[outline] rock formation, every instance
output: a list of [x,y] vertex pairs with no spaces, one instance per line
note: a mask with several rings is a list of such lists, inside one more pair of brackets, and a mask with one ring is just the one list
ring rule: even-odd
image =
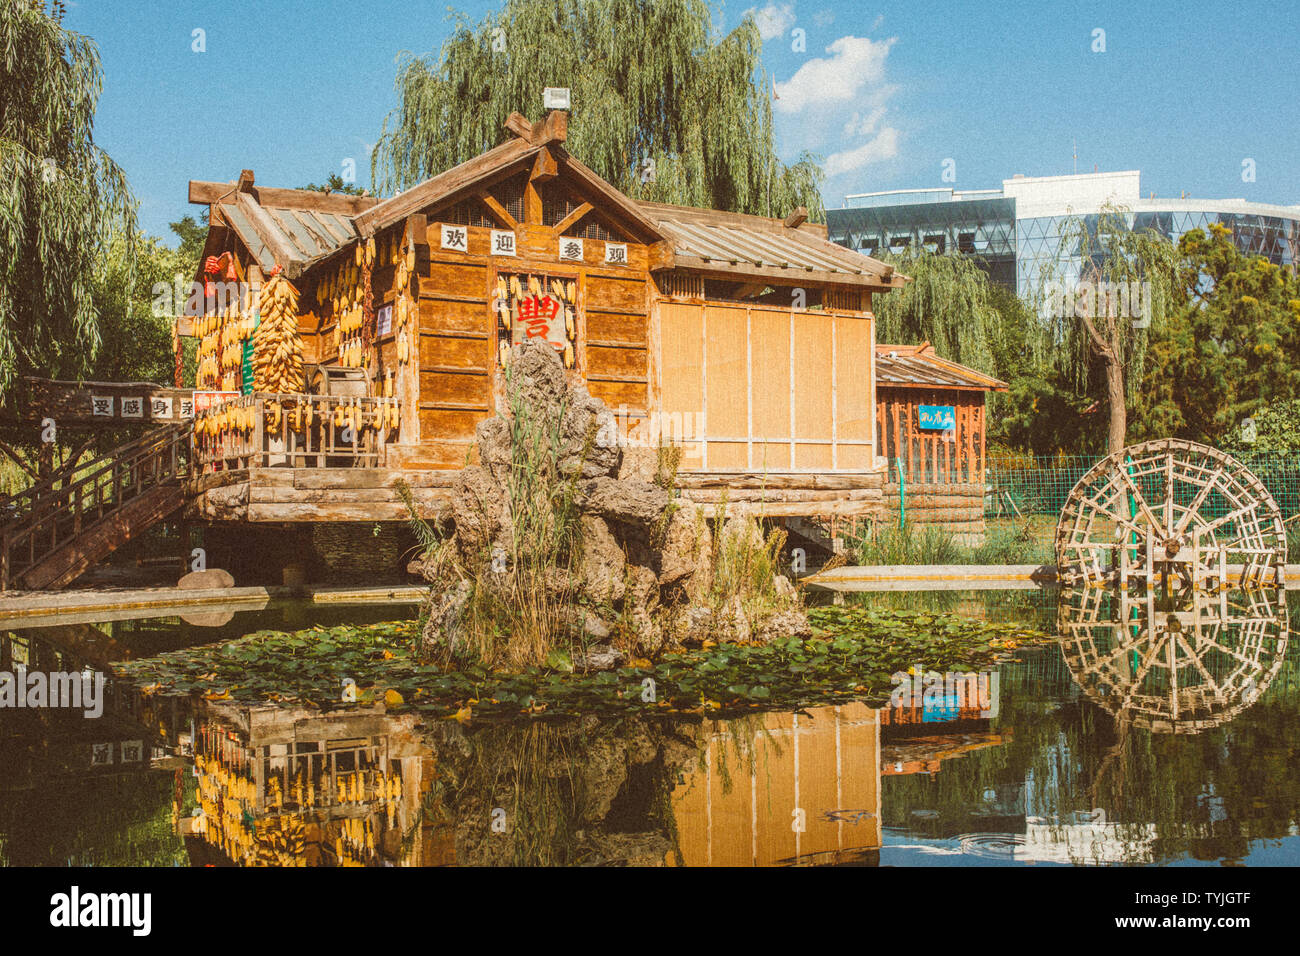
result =
[[721,549],[762,551],[768,544],[757,522],[735,506],[728,509],[718,542],[714,541],[715,516],[675,496],[657,449],[622,448],[614,415],[580,383],[569,383],[557,354],[543,343],[513,346],[508,367],[508,414],[482,421],[475,432],[479,463],[462,469],[454,486],[449,515],[453,529],[446,546],[453,554],[425,555],[417,568],[433,585],[424,645],[457,649],[464,639],[469,607],[479,591],[494,592],[498,608],[525,599],[519,589],[544,590],[564,621],[563,631],[576,640],[573,664],[578,667],[610,666],[624,655],[649,656],[693,638],[746,639],[807,630],[797,596],[787,580],[777,575],[760,589],[766,595],[717,593],[713,571]]

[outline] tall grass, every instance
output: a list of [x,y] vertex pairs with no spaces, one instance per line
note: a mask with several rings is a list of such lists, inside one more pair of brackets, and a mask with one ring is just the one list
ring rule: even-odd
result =
[[519,666],[542,665],[556,648],[574,652],[571,610],[581,549],[577,500],[582,461],[589,455],[597,433],[593,423],[585,437],[578,467],[567,477],[558,467],[564,453],[562,427],[564,404],[552,415],[528,405],[507,366],[506,387],[512,415],[508,418],[510,461],[504,489],[510,521],[504,554],[487,555],[467,568],[453,538],[439,536],[418,514],[408,487],[399,483],[396,487],[406,505],[415,534],[425,554],[426,576],[439,582],[442,593],[468,583],[467,599],[460,615],[457,643],[438,647],[436,654],[445,663],[453,662]]
[[866,527],[859,537],[850,541],[849,546],[857,564],[871,566],[938,564],[958,563],[962,550],[950,532],[933,526],[919,526],[907,522],[902,525],[879,523]]
[[918,526],[908,522],[901,527],[895,524],[881,525],[866,528],[857,538],[850,541],[848,549],[859,566],[879,566],[965,564],[1047,564],[1053,560],[1051,539],[1043,539],[1028,525],[993,528],[987,532],[983,543],[977,546],[969,546],[959,543],[951,532],[934,526]]

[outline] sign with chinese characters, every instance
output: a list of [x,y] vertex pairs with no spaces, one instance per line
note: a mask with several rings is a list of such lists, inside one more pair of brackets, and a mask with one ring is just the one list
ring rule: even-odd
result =
[[440,224],[440,244],[442,249],[466,252],[468,251],[467,239],[468,227],[452,224]]
[[509,230],[490,230],[491,242],[490,251],[492,255],[507,256],[516,256],[516,237],[514,232]]
[[[182,389],[146,389],[139,386],[122,386],[115,391],[107,394],[95,388],[79,400],[85,405],[78,403],[82,415],[92,419],[104,418],[143,422],[148,421],[173,421],[193,418],[193,402],[189,391]],[[114,388],[110,384],[104,391]]]
[[144,742],[141,740],[121,741],[121,754],[123,763],[137,763],[143,761],[145,757]]
[[558,244],[559,252],[559,259],[566,261],[582,261],[584,256],[583,249],[583,240],[578,238],[561,237]]
[[512,331],[513,344],[540,339],[549,343],[561,353],[568,342],[562,310],[562,303],[556,298],[550,295],[530,295],[522,298],[518,304],[518,320],[514,325]]
[[627,244],[606,243],[605,248],[605,264],[628,265],[627,248]]
[[955,429],[955,413],[954,406],[942,406],[920,405],[918,409],[919,413],[919,428],[923,430],[934,430],[945,431]]
[[577,301],[577,280],[556,276],[501,273],[498,277],[498,288],[494,306],[498,321],[498,360],[504,364],[511,345],[538,340],[547,342],[559,353],[565,368],[574,368],[576,359]]
[[376,333],[377,337],[381,337],[390,334],[392,330],[392,325],[393,305],[389,304],[378,309],[376,315]]

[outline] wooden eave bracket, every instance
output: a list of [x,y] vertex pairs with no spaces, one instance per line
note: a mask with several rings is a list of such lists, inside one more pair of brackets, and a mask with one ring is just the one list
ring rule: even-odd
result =
[[808,220],[808,212],[807,208],[803,206],[796,207],[784,220],[783,225],[787,228],[796,229]]
[[502,229],[519,230],[519,224],[510,214],[499,201],[486,190],[480,190],[477,194],[478,199],[488,208],[490,214],[497,222]]
[[542,149],[537,155],[530,176],[530,181],[534,183],[543,183],[554,179],[558,174],[558,165],[554,157],[549,149]]
[[541,146],[554,142],[563,143],[567,137],[567,126],[568,114],[560,110],[552,110],[540,123],[532,123],[520,113],[512,112],[503,125],[510,133],[534,146]]

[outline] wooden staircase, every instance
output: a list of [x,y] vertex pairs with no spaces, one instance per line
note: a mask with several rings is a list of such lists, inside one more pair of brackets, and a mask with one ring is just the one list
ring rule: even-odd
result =
[[167,425],[121,446],[93,462],[60,473],[16,495],[0,500],[0,590],[56,588],[65,586],[117,548],[177,510],[184,502],[181,484],[189,469],[190,427]]

